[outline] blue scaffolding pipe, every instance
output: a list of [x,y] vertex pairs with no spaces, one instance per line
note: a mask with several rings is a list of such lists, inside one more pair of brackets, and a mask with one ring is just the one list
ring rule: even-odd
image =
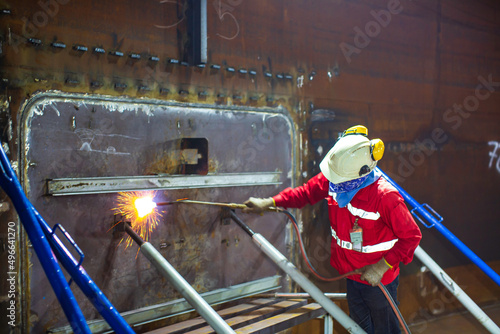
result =
[[[83,254],[74,241],[61,225],[57,224],[52,230],[37,211],[33,208],[39,223],[50,244],[57,257],[75,282],[114,331],[118,333],[128,333],[132,334],[135,333],[87,273],[81,264],[83,260]],[[78,262],[66,247],[55,234],[57,228],[61,229],[62,233],[75,248],[81,257]]]
[[65,314],[75,333],[91,333],[84,316],[66,280],[57,260],[52,252],[48,241],[37,221],[35,213],[32,209],[31,204],[26,197],[2,147],[0,145],[0,166],[2,170],[0,177],[0,185],[10,198],[16,209],[22,223],[47,277],[58,299]]
[[[82,267],[83,254],[68,233],[58,223],[52,230],[26,197],[2,147],[0,145],[0,166],[3,172],[0,176],[0,185],[11,199],[46,274],[72,328],[75,333],[91,333],[84,316],[57,261],[59,259],[72,278],[116,333],[135,333]],[[71,253],[55,234],[58,227],[80,255],[80,261],[76,260]],[[54,257],[54,252],[57,258]]]
[[[500,286],[500,276],[459,239],[442,224],[443,218],[427,204],[421,205],[384,172],[379,168],[376,169],[381,172],[385,179],[393,185],[403,197],[408,204],[413,208],[410,213],[427,228],[434,227],[464,254],[475,264],[498,285]],[[421,216],[426,220],[430,224],[427,224],[422,220]],[[417,215],[417,211],[421,215]]]

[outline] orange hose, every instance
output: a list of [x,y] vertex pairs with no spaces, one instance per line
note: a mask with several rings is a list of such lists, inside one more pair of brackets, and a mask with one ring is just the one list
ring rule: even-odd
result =
[[384,295],[387,299],[390,305],[398,319],[399,322],[403,328],[405,333],[408,334],[409,334],[409,332],[406,325],[405,327],[405,325],[404,321],[401,316],[400,313],[396,307],[393,302],[392,297],[389,296],[386,289],[383,287],[381,283],[380,282],[377,286],[379,287]]
[[[301,252],[301,254],[306,264],[312,273],[319,279],[324,281],[328,281],[330,282],[339,280],[355,274],[358,274],[354,271],[350,272],[342,275],[331,278],[327,278],[322,276],[316,272],[309,262],[306,254],[302,239],[303,238],[299,237],[299,244]],[[300,236],[300,230],[299,232],[298,227],[296,224],[292,224],[298,236]],[[283,212],[288,216],[291,220],[291,218],[287,212]]]

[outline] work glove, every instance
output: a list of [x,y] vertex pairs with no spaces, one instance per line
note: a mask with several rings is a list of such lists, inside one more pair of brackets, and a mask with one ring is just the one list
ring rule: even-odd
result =
[[248,207],[241,210],[245,213],[261,213],[265,211],[270,207],[274,206],[274,202],[272,198],[271,197],[267,198],[257,198],[251,197],[246,201],[243,203]]
[[385,273],[390,267],[387,263],[383,257],[380,261],[374,264],[366,266],[358,270],[362,273],[361,279],[369,283],[373,286],[377,286],[381,282],[382,278]]

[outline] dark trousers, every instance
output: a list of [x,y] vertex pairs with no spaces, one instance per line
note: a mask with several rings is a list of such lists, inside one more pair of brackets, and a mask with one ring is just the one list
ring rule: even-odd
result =
[[[369,334],[392,334],[401,333],[398,320],[385,296],[379,287],[374,287],[351,280],[347,278],[347,298],[350,316],[353,320]],[[395,280],[386,286],[387,289],[396,303],[399,304],[397,301],[397,290],[399,283],[399,275]]]

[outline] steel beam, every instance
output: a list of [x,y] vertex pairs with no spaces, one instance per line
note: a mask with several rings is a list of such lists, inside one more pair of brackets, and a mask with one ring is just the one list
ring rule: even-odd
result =
[[130,191],[164,190],[183,189],[191,189],[225,187],[259,186],[268,185],[281,185],[280,176],[282,172],[262,172],[260,173],[237,173],[202,175],[174,175],[140,176],[102,177],[84,178],[62,178],[47,180],[47,193],[53,196],[95,194],[123,192]]
[[[273,293],[261,294],[254,296],[251,297],[255,298],[307,298],[311,298],[311,295],[308,293],[286,293],[277,292]],[[335,300],[346,300],[346,293],[324,293],[325,296],[330,299]]]

